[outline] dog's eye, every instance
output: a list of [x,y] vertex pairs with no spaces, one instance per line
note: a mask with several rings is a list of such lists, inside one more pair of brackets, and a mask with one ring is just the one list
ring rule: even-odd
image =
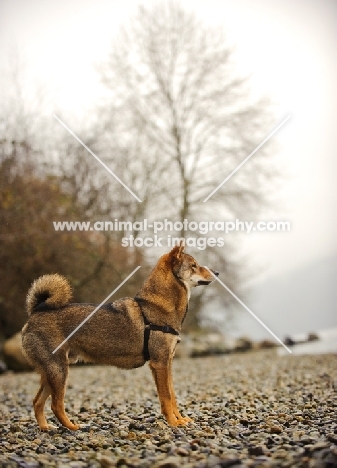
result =
[[192,263],[192,268],[196,268],[197,266],[197,264],[195,262],[193,265]]

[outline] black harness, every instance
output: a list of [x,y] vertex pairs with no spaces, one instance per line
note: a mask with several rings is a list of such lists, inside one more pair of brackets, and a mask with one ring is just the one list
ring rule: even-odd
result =
[[150,360],[150,356],[149,349],[148,345],[151,331],[160,331],[164,333],[167,333],[179,336],[179,332],[167,325],[162,326],[156,325],[150,322],[145,315],[141,306],[142,298],[134,298],[140,308],[144,322],[145,327],[144,328],[144,345],[143,352],[144,360],[146,361]]

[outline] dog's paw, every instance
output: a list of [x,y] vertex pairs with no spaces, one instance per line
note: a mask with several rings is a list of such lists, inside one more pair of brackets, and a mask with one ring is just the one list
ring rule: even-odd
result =
[[39,427],[40,431],[44,431],[44,432],[53,430],[57,430],[58,428],[58,427],[52,424],[45,424],[47,425],[43,425]]
[[183,420],[187,422],[188,423],[192,422],[193,423],[194,422],[193,419],[189,418],[191,417],[186,416],[182,418],[184,419]]
[[181,425],[183,426],[188,424],[189,423],[193,422],[193,420],[187,416],[185,416],[185,417],[179,414],[179,416],[176,415],[176,424],[174,425]]
[[61,427],[63,431],[75,431],[79,429],[80,429],[80,425],[78,424],[74,424],[70,422],[68,423],[66,424],[68,425],[63,424],[62,427]]
[[185,419],[185,418],[176,418],[168,421],[168,424],[173,427],[182,426],[186,426],[190,421]]
[[182,419],[178,419],[175,424],[176,428],[178,426],[187,426],[188,424],[188,420],[187,422],[184,418]]
[[72,430],[73,431],[80,429],[80,425],[78,424],[73,424],[69,425],[68,429]]

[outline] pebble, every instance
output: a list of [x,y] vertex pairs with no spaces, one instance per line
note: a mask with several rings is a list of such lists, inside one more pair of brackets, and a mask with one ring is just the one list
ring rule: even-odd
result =
[[160,408],[151,374],[147,366],[129,372],[109,367],[89,366],[71,367],[65,403],[70,418],[82,425],[80,430],[72,432],[60,426],[50,410],[50,400],[46,405],[47,420],[57,427],[45,433],[38,429],[33,413],[32,402],[38,387],[38,376],[34,373],[17,374],[7,373],[0,375],[0,466],[31,468],[42,466],[60,468],[108,468],[112,467],[163,468],[278,468],[294,466],[327,468],[337,466],[337,431],[336,408],[337,359],[335,355],[278,357],[273,350],[248,354],[191,359],[183,358],[174,361],[174,379],[177,396],[182,413],[191,417],[195,421],[186,427],[170,428],[160,413]]

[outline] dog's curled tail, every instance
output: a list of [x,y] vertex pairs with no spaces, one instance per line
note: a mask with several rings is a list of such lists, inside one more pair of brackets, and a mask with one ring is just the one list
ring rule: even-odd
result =
[[34,281],[28,292],[26,300],[26,305],[28,316],[31,315],[38,306],[42,304],[48,308],[57,308],[66,305],[70,300],[72,296],[72,289],[67,279],[59,274],[48,274],[40,277]]

